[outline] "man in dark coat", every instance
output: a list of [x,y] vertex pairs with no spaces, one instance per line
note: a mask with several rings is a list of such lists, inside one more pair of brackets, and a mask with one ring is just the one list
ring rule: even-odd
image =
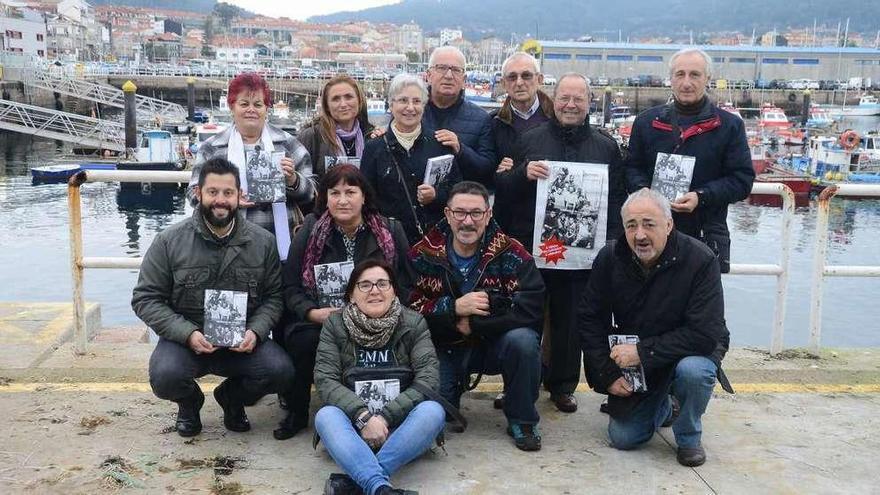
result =
[[[496,183],[499,191],[504,190],[504,197],[516,199],[498,208],[508,209],[509,234],[525,245],[528,249],[532,249],[535,218],[536,181],[549,179],[549,169],[545,161],[584,162],[608,165],[608,212],[617,211],[626,196],[620,150],[613,138],[591,127],[588,122],[589,90],[585,76],[570,72],[559,79],[554,96],[554,114],[550,121],[524,133],[520,140],[520,150],[513,169],[497,174]],[[575,327],[576,309],[589,276],[589,270],[568,270],[542,269],[541,273],[547,288],[547,320],[545,342],[549,340],[550,356],[544,382],[556,407],[562,412],[576,412],[577,403],[573,394],[580,380],[581,356]],[[613,239],[621,230],[619,217],[609,213],[606,231],[608,239]]]
[[[580,306],[579,323],[582,344],[587,361],[588,381],[594,390],[609,396],[608,409],[611,416],[608,432],[613,447],[624,450],[634,448],[650,440],[658,427],[671,425],[678,445],[677,460],[684,466],[697,466],[705,463],[705,452],[701,444],[702,419],[718,377],[725,389],[731,389],[719,366],[729,346],[729,334],[725,321],[720,269],[711,250],[699,241],[674,230],[669,201],[656,191],[645,188],[631,195],[622,208],[625,237],[603,248],[594,262],[592,275]],[[635,335],[639,343],[609,344],[609,335]],[[646,377],[647,391],[638,391],[637,383],[626,375]]]
[[409,305],[425,316],[437,350],[440,363],[440,394],[456,406],[468,385],[469,373],[502,374],[507,393],[503,409],[508,422],[508,432],[520,450],[532,451],[541,449],[541,437],[538,429],[539,415],[535,406],[540,382],[540,355],[539,344],[544,286],[533,259],[522,245],[502,232],[493,220],[487,188],[478,183],[466,180],[452,187],[445,212],[445,218],[410,250],[410,257],[416,278]]
[[670,59],[670,75],[674,99],[671,103],[652,108],[639,115],[633,124],[626,167],[629,192],[651,186],[658,152],[696,158],[688,193],[678,198],[670,198],[676,229],[704,241],[718,256],[722,273],[728,272],[730,265],[730,238],[727,222],[728,205],[748,197],[755,176],[743,121],[739,117],[718,108],[708,100],[706,90],[711,74],[712,59],[702,50],[690,48],[678,52]]
[[435,48],[429,59],[428,79],[430,90],[429,101],[425,109],[422,121],[425,131],[433,132],[437,142],[453,149],[459,167],[464,179],[478,181],[488,186],[497,163],[491,133],[491,118],[487,112],[475,104],[465,100],[464,89],[466,60],[461,51],[451,45]]

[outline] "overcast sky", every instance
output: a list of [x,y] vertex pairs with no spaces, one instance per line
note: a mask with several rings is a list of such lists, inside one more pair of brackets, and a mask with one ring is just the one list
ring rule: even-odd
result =
[[377,6],[399,3],[399,0],[301,0],[291,1],[265,0],[225,0],[228,2],[242,7],[257,13],[274,17],[288,17],[294,19],[304,20],[310,16],[328,14],[343,11],[355,11]]

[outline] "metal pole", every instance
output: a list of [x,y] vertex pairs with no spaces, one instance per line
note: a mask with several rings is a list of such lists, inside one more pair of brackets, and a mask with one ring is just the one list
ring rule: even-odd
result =
[[811,95],[810,89],[803,92],[803,102],[801,118],[801,122],[802,126],[806,126],[807,122],[810,117]]
[[86,353],[88,336],[85,321],[85,309],[83,289],[82,244],[81,211],[80,185],[85,181],[85,172],[80,172],[70,178],[68,185],[69,239],[70,245],[70,257],[73,292],[72,296],[74,324],[74,347],[75,353],[81,355]]
[[610,123],[611,119],[611,110],[612,90],[610,86],[606,86],[604,93],[603,112],[603,123],[606,127]]
[[821,315],[824,278],[824,271],[827,249],[827,241],[830,206],[830,201],[836,191],[836,186],[831,186],[822,191],[819,196],[816,226],[816,238],[813,259],[813,273],[811,291],[810,330],[809,348],[818,353],[821,333]]
[[129,80],[122,87],[124,94],[124,107],[125,147],[128,149],[137,149],[137,126],[136,103],[136,92],[137,88],[135,84]]
[[777,275],[777,280],[775,310],[770,350],[771,357],[777,354],[783,350],[784,327],[788,282],[789,277],[790,263],[792,220],[794,216],[795,204],[794,194],[790,188],[783,184],[778,184],[783,203],[782,208],[782,236],[781,241],[782,249],[780,263],[781,273]]
[[187,109],[188,115],[187,120],[193,121],[195,114],[195,87],[194,89],[195,78],[189,76],[186,81],[187,85]]

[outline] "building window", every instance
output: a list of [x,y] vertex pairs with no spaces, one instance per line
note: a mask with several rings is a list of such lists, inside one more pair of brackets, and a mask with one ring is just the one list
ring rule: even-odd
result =
[[44,51],[42,50],[37,50],[37,55],[41,57],[44,57],[45,55]]
[[608,55],[607,58],[608,61],[632,61],[633,57],[630,55]]
[[765,64],[788,64],[788,59],[786,58],[763,58],[762,63]]
[[543,58],[545,59],[543,60],[570,60],[571,58],[571,54],[555,53],[545,53]]
[[663,57],[661,56],[638,56],[638,61],[641,62],[661,62],[663,61]]
[[595,60],[601,60],[602,56],[599,54],[579,54],[577,55],[576,56],[576,60],[582,60],[586,61]]
[[858,65],[866,66],[873,65],[880,65],[880,60],[855,60],[855,64]]
[[730,57],[729,60],[730,63],[745,63],[754,64],[755,62],[755,58]]
[[792,59],[792,64],[799,65],[819,65],[819,59],[818,59],[793,58],[795,59]]
[[44,37],[43,34],[39,34],[39,32],[36,36],[37,41],[44,41]]
[[725,58],[723,57],[712,57],[713,62],[716,63],[723,63],[725,60]]

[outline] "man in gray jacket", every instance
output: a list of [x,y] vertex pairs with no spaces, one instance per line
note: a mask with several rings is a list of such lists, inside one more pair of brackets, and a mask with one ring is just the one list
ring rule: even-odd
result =
[[[243,406],[253,404],[265,394],[282,392],[292,380],[294,369],[286,353],[267,336],[282,316],[282,294],[279,257],[273,236],[245,219],[239,211],[240,182],[237,168],[223,157],[206,161],[201,168],[195,193],[200,201],[191,218],[175,224],[158,235],[145,255],[132,299],[132,307],[139,318],[159,335],[160,339],[150,359],[149,370],[151,387],[157,397],[177,402],[179,409],[175,428],[182,437],[196,436],[202,429],[199,411],[204,402],[204,396],[195,380],[209,373],[227,377],[213,392],[223,411],[225,428],[241,432],[251,429]],[[211,343],[204,333],[206,290],[237,291],[247,297],[244,339],[233,347],[220,347]]]

